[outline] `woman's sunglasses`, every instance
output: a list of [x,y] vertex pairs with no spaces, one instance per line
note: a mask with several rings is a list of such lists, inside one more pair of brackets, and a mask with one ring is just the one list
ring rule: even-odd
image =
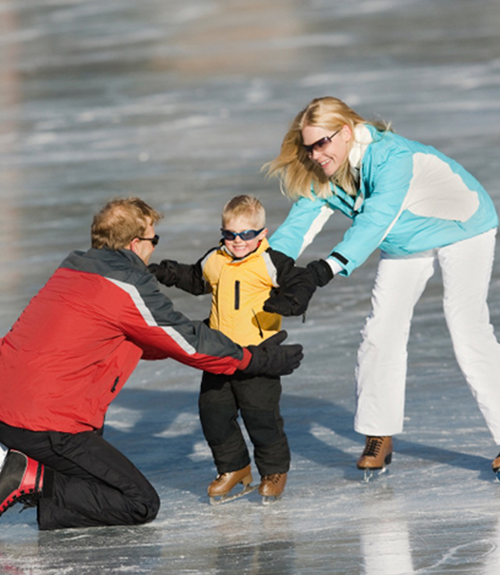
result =
[[235,232],[221,228],[222,239],[230,241],[234,241],[238,236],[244,241],[248,241],[253,239],[259,235],[265,228],[261,228],[260,230],[247,230],[240,232]]
[[317,141],[312,144],[308,145],[303,144],[302,146],[308,155],[312,155],[314,151],[320,151],[324,149],[327,145],[331,143],[332,139],[339,133],[341,129],[339,129],[330,136],[326,136]]

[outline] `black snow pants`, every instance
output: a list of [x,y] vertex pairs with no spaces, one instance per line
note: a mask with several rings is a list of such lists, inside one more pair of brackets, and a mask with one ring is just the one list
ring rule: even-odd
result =
[[239,411],[254,448],[254,460],[261,476],[271,474],[288,472],[290,464],[290,451],[279,406],[281,394],[281,383],[279,378],[261,377],[249,377],[241,374],[229,376],[203,372],[199,402],[199,411],[203,432],[212,452],[218,473],[223,473],[241,469],[250,463],[249,453],[239,424],[237,420]]
[[160,504],[159,498],[154,488],[138,469],[120,452],[104,439],[101,432],[84,432],[75,434],[56,432],[38,432],[12,427],[0,422],[0,440],[6,447],[18,450],[35,460],[44,464],[45,468],[42,496],[37,505],[37,517],[39,530],[110,525],[137,525],[151,521],[156,517]]

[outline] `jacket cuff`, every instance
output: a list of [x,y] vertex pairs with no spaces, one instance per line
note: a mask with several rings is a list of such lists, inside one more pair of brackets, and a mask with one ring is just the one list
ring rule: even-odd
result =
[[239,367],[238,365],[238,370],[242,371],[248,367],[252,358],[252,353],[247,349],[249,348],[242,348],[243,350],[243,358],[241,361]]

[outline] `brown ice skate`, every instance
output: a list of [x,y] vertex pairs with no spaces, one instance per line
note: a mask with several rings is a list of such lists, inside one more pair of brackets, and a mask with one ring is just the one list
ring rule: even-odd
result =
[[[252,479],[251,468],[250,464],[244,468],[231,472],[219,474],[217,476],[208,487],[208,496],[209,494],[211,504],[217,504],[226,502],[235,499],[253,491],[257,487],[251,485]],[[239,483],[243,484],[243,489],[236,494],[230,495],[231,490]]]
[[500,480],[500,452],[492,462],[492,468],[493,472],[497,475],[498,480]]
[[275,474],[270,474],[262,477],[258,492],[263,496],[263,502],[266,504],[275,501],[281,497],[285,487],[287,479],[287,473],[279,473]]
[[393,448],[392,439],[390,436],[367,436],[364,450],[357,462],[357,468],[365,471],[365,481],[367,481],[371,478],[373,470],[379,470],[382,474],[386,469],[386,465],[391,464]]

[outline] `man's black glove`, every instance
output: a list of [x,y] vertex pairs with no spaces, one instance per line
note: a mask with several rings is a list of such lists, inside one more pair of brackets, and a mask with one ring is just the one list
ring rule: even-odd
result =
[[179,274],[179,265],[176,261],[170,260],[163,260],[158,264],[153,263],[148,266],[148,270],[154,275],[155,275],[159,282],[163,284],[168,287],[174,286],[178,280]]
[[322,287],[326,285],[326,284],[334,278],[334,274],[329,264],[324,260],[317,260],[309,262],[306,267],[312,275],[315,282],[318,287]]
[[248,375],[257,375],[278,376],[291,374],[299,365],[303,357],[303,347],[299,344],[281,346],[280,344],[286,339],[288,335],[286,331],[282,330],[269,338],[257,346],[251,345],[246,348],[252,353],[252,358],[248,366],[242,371]]

